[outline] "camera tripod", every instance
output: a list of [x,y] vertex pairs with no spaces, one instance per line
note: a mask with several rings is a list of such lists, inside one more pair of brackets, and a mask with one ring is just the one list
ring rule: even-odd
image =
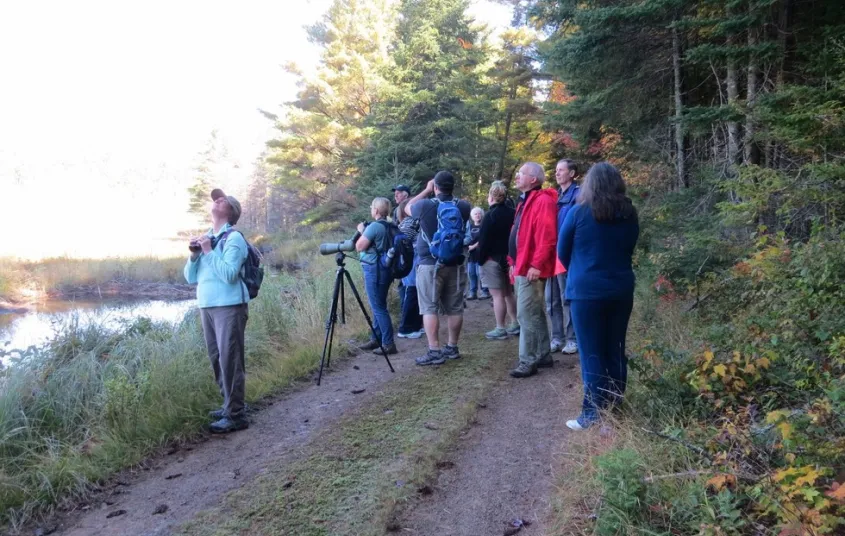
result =
[[[326,323],[326,331],[317,383],[319,387],[324,367],[330,366],[331,353],[335,326],[338,321],[338,304],[340,307],[340,323],[345,324],[346,315],[344,277],[345,277],[372,333],[375,332],[372,321],[355,286],[350,274],[346,269],[345,264],[346,255],[342,252],[338,252],[335,257],[337,268],[330,311]],[[384,347],[379,340],[379,346],[391,372],[395,372]]]

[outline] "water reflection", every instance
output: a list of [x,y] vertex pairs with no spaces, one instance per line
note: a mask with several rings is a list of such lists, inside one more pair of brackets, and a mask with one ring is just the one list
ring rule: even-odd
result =
[[154,321],[179,322],[195,304],[195,300],[168,301],[160,300],[145,300],[131,302],[119,301],[69,302],[65,301],[47,302],[38,306],[35,310],[21,314],[0,314],[0,348],[11,349],[22,349],[45,342],[75,319],[81,328],[94,324],[110,328],[117,328],[127,322],[144,316]]

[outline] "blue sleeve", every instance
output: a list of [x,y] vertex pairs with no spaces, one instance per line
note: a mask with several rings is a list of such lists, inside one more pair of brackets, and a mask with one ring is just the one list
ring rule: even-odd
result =
[[222,251],[216,249],[203,256],[203,262],[208,262],[213,273],[221,280],[227,283],[234,283],[238,280],[242,265],[248,254],[246,246],[246,242],[243,237],[239,232],[233,232],[228,235]]
[[575,232],[575,217],[580,207],[575,207],[569,210],[561,227],[558,239],[558,257],[565,269],[569,270],[573,243]]
[[183,274],[188,284],[197,284],[197,277],[199,262],[199,256],[195,261],[189,258],[183,270]]

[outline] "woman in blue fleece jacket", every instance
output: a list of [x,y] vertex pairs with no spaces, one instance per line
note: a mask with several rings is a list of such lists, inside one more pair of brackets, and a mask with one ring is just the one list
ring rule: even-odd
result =
[[627,377],[627,359],[625,355],[625,338],[633,303],[634,283],[632,257],[639,233],[638,217],[631,201],[626,195],[625,184],[618,170],[609,163],[601,162],[590,169],[582,185],[578,204],[568,212],[561,228],[558,241],[558,255],[567,272],[566,299],[571,301],[571,312],[579,346],[584,392],[582,412],[578,418],[567,422],[567,426],[575,430],[584,430],[599,419],[599,411],[621,400],[626,387]]

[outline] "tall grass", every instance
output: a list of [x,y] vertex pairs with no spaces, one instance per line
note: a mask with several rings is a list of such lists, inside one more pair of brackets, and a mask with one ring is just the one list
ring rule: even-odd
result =
[[72,289],[115,283],[183,283],[182,269],[185,263],[185,257],[164,258],[148,257],[89,259],[78,259],[66,257],[44,259],[39,261],[20,261],[0,257],[0,299],[12,302],[60,294]]
[[[0,376],[0,520],[16,526],[40,508],[83,495],[92,483],[135,463],[164,444],[198,434],[207,422],[207,411],[220,405],[219,393],[214,385],[196,312],[192,310],[180,324],[156,323],[142,317],[116,331],[97,326],[81,328],[73,322],[43,347],[18,352],[14,362]],[[247,398],[253,400],[275,392],[312,370],[319,359],[320,343],[333,280],[333,266],[326,262],[313,262],[310,269],[295,275],[268,276],[258,299],[251,303],[246,335],[247,355]],[[361,329],[355,323],[347,329]],[[351,322],[359,321],[353,313]]]

